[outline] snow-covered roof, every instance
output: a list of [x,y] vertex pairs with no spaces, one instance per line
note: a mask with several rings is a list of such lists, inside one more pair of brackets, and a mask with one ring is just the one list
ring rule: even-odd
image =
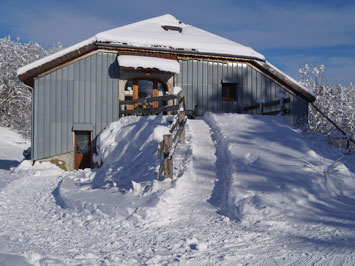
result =
[[127,67],[140,68],[138,67],[147,68],[155,68],[159,70],[169,72],[176,73],[180,73],[180,65],[177,60],[173,60],[161,58],[153,57],[138,56],[126,55],[121,55],[117,57],[117,59],[120,67]]
[[265,60],[264,56],[250,48],[195,27],[183,23],[170,14],[167,14],[162,16],[156,17],[120,27],[100,33],[84,41],[62,50],[54,54],[41,59],[18,69],[17,74],[19,76],[24,74],[30,70],[41,66],[56,59],[94,43],[106,43],[130,46],[141,48],[147,48],[164,49],[197,53],[207,53],[227,55],[239,57],[245,57],[254,59]]
[[[62,50],[18,69],[17,74],[25,83],[32,79],[37,75],[51,69],[72,59],[80,56],[101,46],[110,45],[122,47],[151,49],[207,55],[211,55],[250,59],[264,71],[265,70],[277,77],[303,96],[306,100],[311,102],[315,100],[315,95],[299,83],[276,68],[269,63],[265,61],[265,57],[251,48],[232,41],[187,24],[183,23],[170,14],[167,14],[162,16],[156,17],[102,32],[84,41]],[[170,69],[172,65],[168,66],[170,70],[160,68],[165,64],[159,63],[159,67],[155,67],[164,71],[169,71],[177,74],[177,66]],[[133,66],[133,61],[124,63],[132,67],[139,67],[137,61]],[[144,67],[143,65],[144,58],[140,58],[139,66]],[[152,64],[151,60],[148,64]]]
[[221,37],[190,25],[183,23],[170,14],[165,15],[145,20],[103,32],[96,35],[97,42],[103,42],[125,44],[136,47],[161,48],[175,50],[182,50],[203,53],[213,53],[255,58],[261,60],[265,60],[264,56],[258,53],[251,48]]

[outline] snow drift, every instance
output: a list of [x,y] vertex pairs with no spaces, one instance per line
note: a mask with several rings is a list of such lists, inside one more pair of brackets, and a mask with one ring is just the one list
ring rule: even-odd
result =
[[64,178],[60,186],[57,197],[59,202],[62,206],[76,209],[80,211],[88,210],[93,213],[96,212],[120,216],[124,218],[136,211],[138,208],[143,209],[154,206],[158,200],[160,193],[165,189],[171,187],[170,181],[160,182],[157,180],[157,170],[160,163],[157,157],[157,151],[162,135],[168,131],[170,123],[171,117],[159,115],[160,116],[151,116],[139,117],[133,116],[125,117],[116,122],[111,123],[108,127],[101,132],[97,140],[97,154],[94,159],[101,167],[97,169],[87,169],[74,172],[68,175],[69,178]]
[[[265,219],[278,219],[285,216],[298,219],[311,217],[316,213],[320,215],[332,215],[344,217],[344,213],[339,207],[344,206],[351,206],[355,193],[355,179],[353,162],[344,156],[341,151],[332,148],[318,138],[295,129],[281,117],[259,116],[228,114],[208,114],[206,119],[214,131],[221,159],[223,177],[227,183],[227,201],[224,207],[226,214],[242,222],[252,224]],[[345,215],[349,218],[355,216],[355,209]]]

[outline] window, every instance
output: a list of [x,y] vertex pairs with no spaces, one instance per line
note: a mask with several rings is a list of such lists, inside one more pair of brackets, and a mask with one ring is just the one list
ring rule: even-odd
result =
[[237,101],[237,83],[222,83],[222,90],[221,94],[223,102],[224,101]]
[[76,137],[76,153],[79,154],[85,154],[89,153],[90,149],[90,132],[82,131],[77,131],[76,133],[75,131]]

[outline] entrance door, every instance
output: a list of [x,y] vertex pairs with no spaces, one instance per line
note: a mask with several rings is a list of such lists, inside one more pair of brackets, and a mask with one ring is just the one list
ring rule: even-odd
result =
[[75,169],[78,169],[91,168],[91,132],[89,131],[75,131],[74,144],[74,157],[75,157],[74,161],[74,165]]

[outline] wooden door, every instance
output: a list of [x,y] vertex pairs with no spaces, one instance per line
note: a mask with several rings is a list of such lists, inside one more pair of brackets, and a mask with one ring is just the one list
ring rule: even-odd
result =
[[74,143],[74,168],[76,169],[80,169],[91,168],[91,132],[89,131],[77,131],[75,132]]

